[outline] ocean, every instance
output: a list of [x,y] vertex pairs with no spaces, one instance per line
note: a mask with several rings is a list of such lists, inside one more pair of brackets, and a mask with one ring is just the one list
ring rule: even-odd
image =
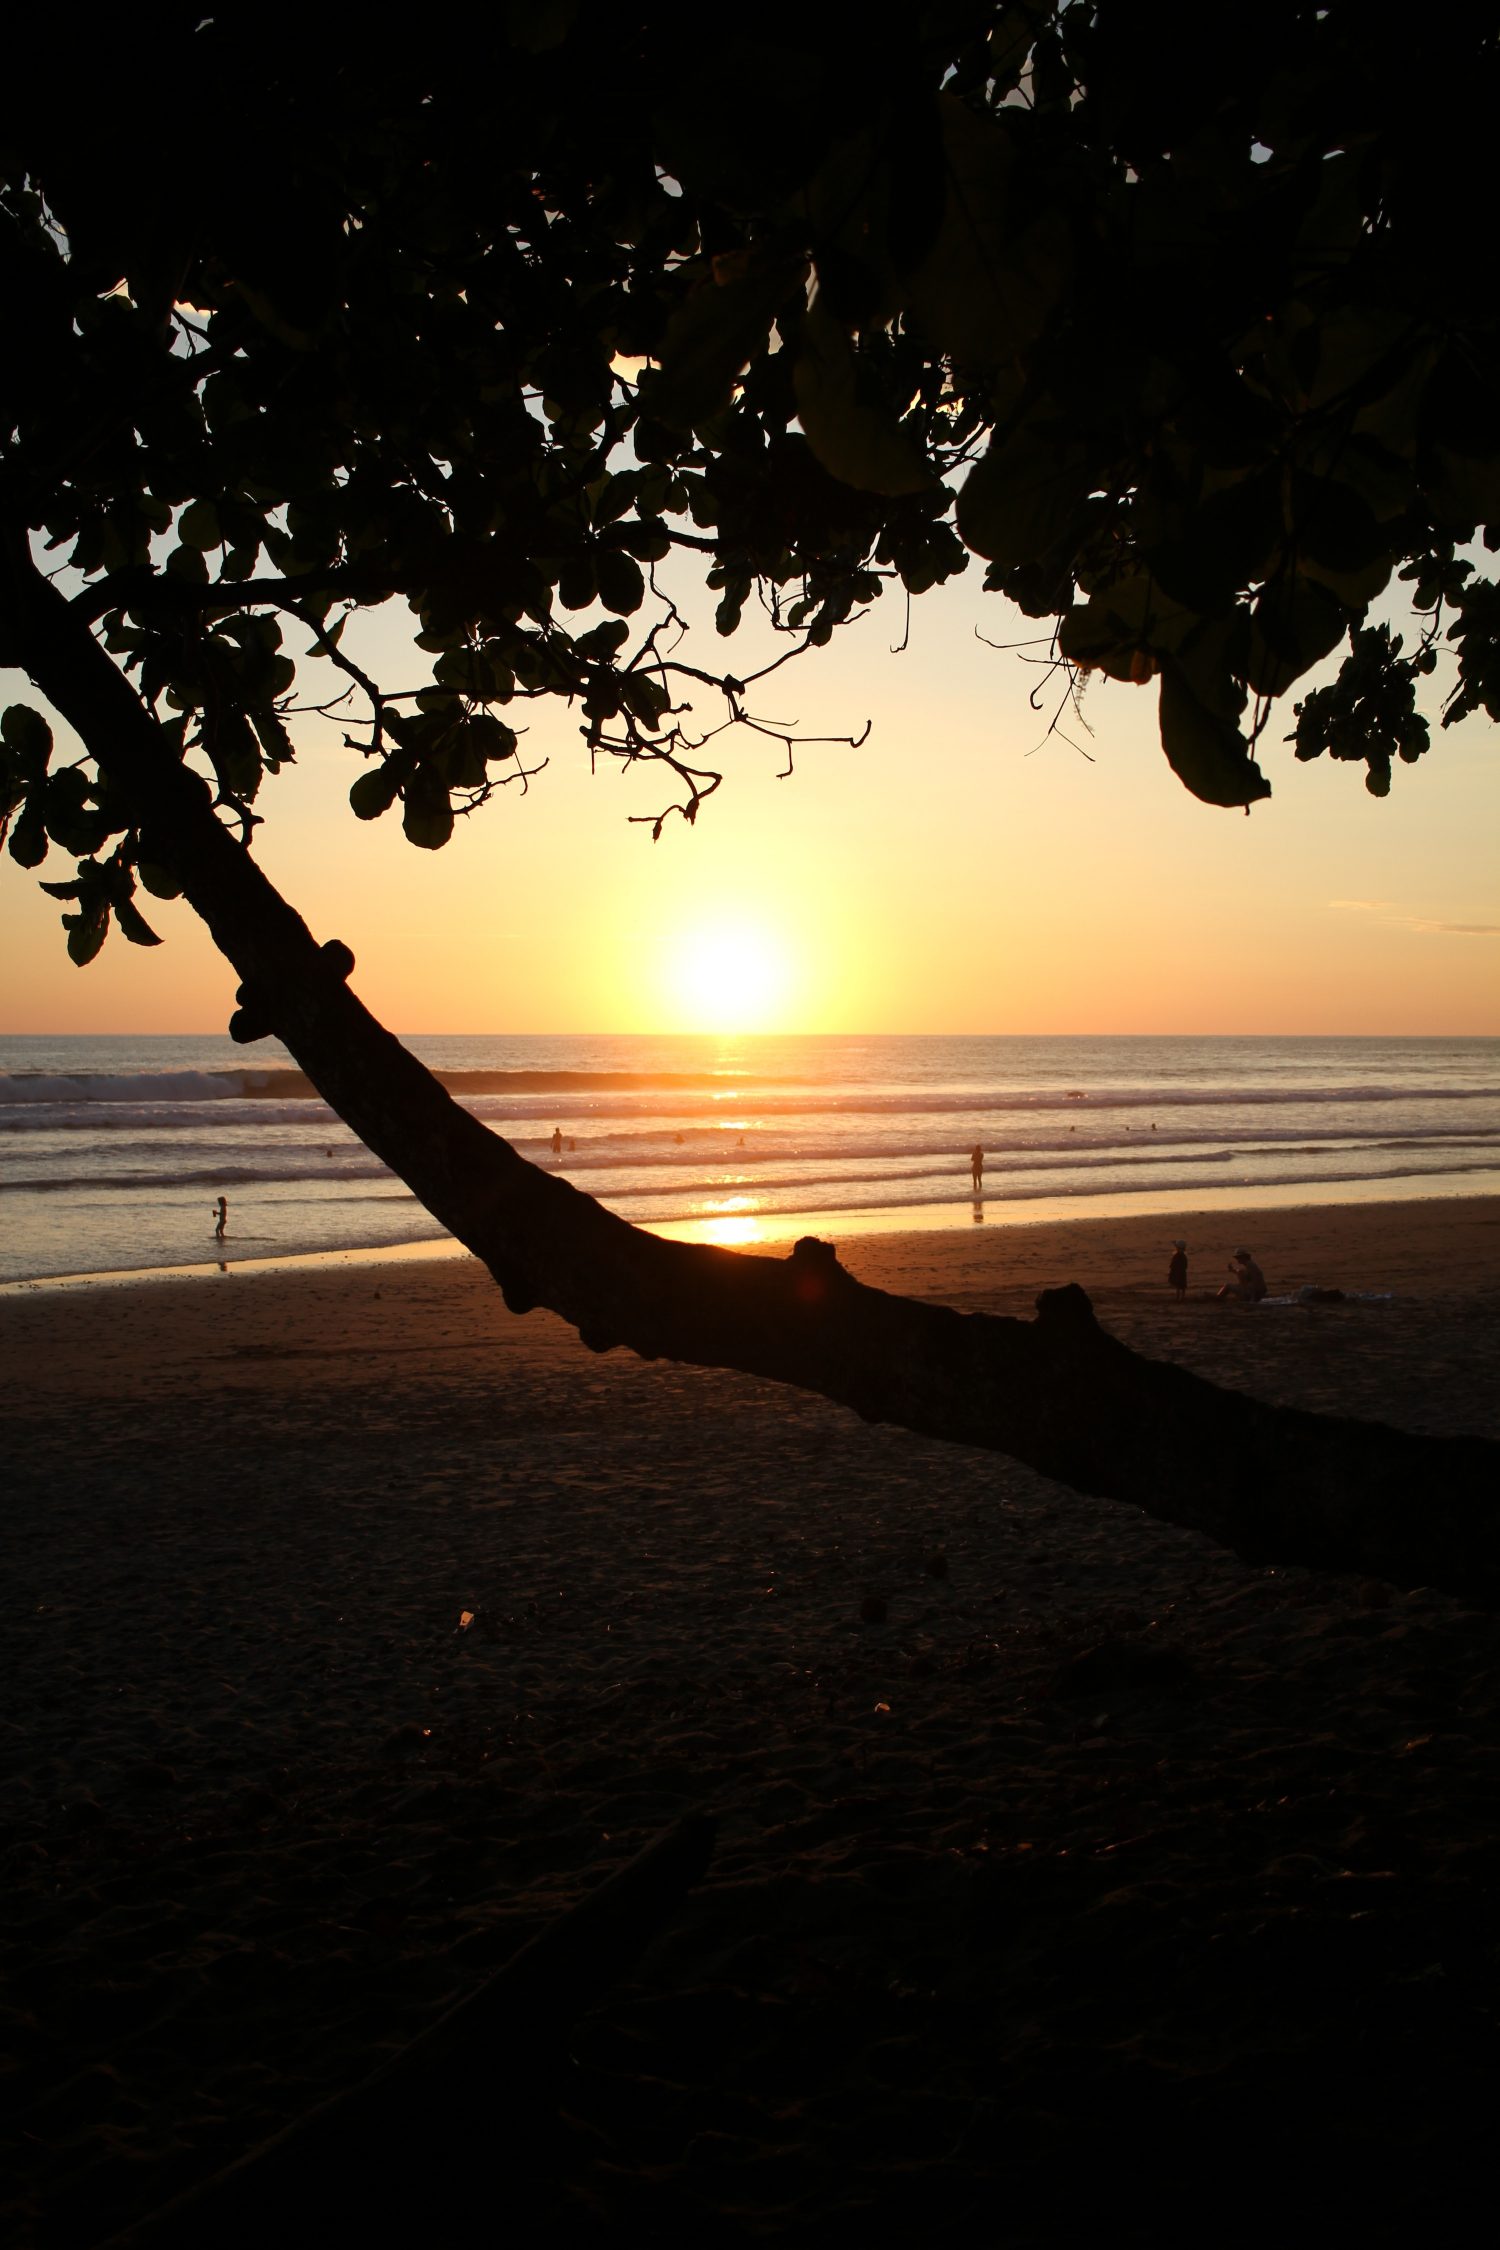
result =
[[[1500,1192],[1500,1040],[1492,1038],[896,1037],[705,1038],[571,1035],[414,1037],[407,1042],[473,1112],[522,1151],[642,1225],[732,1244],[816,1233],[1140,1212]],[[0,1282],[380,1248],[444,1239],[442,1229],[317,1099],[282,1049],[237,1049],[224,1037],[0,1037]],[[213,1242],[211,1201],[227,1196],[230,1227],[222,1253]],[[985,1149],[984,1200],[971,1195],[969,1150]]]

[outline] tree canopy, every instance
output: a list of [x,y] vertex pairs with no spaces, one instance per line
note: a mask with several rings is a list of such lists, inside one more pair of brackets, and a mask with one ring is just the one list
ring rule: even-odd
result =
[[[1158,689],[1167,761],[1201,799],[1246,807],[1268,789],[1253,752],[1275,702],[1347,640],[1342,666],[1294,707],[1296,752],[1362,761],[1376,790],[1428,744],[1415,685],[1446,653],[1457,665],[1446,716],[1500,708],[1500,590],[1462,552],[1498,513],[1497,315],[1474,286],[1462,216],[1480,202],[1500,40],[1488,9],[1430,8],[1421,69],[1351,1],[1194,7],[1149,0],[1039,0],[919,9],[879,23],[815,5],[769,27],[518,2],[480,25],[439,5],[399,33],[319,12],[217,16],[178,6],[39,34],[52,51],[0,96],[0,276],[12,330],[0,367],[0,661],[24,670],[83,745],[59,759],[45,715],[21,703],[4,714],[0,809],[23,867],[62,850],[69,952],[86,964],[111,927],[154,944],[137,891],[186,895],[241,978],[235,1037],[280,1036],[320,1094],[497,1278],[513,1311],[551,1306],[593,1347],[744,1370],[817,1391],[868,1417],[1006,1452],[1068,1482],[1197,1527],[1254,1558],[1341,1566],[1497,1594],[1496,1448],[1275,1409],[1138,1357],[1100,1331],[1080,1289],[1045,1292],[1034,1324],[958,1313],[865,1289],[812,1239],[783,1260],[670,1242],[634,1229],[488,1132],[360,1004],[347,944],[316,941],[250,850],[264,779],[292,758],[303,654],[346,675],[363,763],[350,798],[428,849],[522,769],[516,712],[543,697],[573,704],[592,755],[658,762],[689,822],[718,780],[688,689],[715,691],[723,725],[754,725],[753,680],[693,659],[660,569],[679,548],[700,561],[728,638],[754,595],[794,656],[891,589],[920,594],[968,566],[1040,624],[1064,685],[1084,667]],[[411,606],[426,678],[378,681],[340,645],[353,611],[399,598]],[[1425,623],[1410,651],[1370,608],[1399,570]]]
[[[572,705],[592,755],[660,762],[688,820],[715,785],[713,732],[755,719],[754,684],[684,638],[659,566],[683,550],[705,571],[725,637],[755,599],[796,654],[880,597],[919,595],[968,567],[1038,623],[1062,692],[1085,670],[1155,687],[1168,763],[1208,803],[1246,807],[1269,792],[1255,745],[1298,682],[1343,646],[1342,665],[1289,713],[1296,755],[1358,761],[1376,792],[1429,745],[1418,680],[1453,659],[1445,719],[1500,709],[1500,589],[1462,551],[1500,522],[1500,349],[1492,298],[1476,286],[1466,215],[1480,206],[1498,78],[1491,11],[1441,3],[1426,14],[1419,57],[1349,0],[1200,9],[1159,0],[1040,0],[917,8],[880,26],[818,5],[772,21],[583,9],[557,1],[472,17],[439,7],[401,37],[329,17],[211,15],[175,5],[99,28],[85,57],[60,27],[29,74],[11,73],[0,116],[0,265],[12,339],[0,367],[0,657],[38,675],[23,590],[40,562],[154,716],[169,753],[210,776],[219,815],[250,840],[265,779],[292,757],[303,652],[344,669],[360,819],[394,813],[423,848],[524,770],[519,712],[540,697]],[[4,720],[0,813],[22,867],[64,852],[69,951],[86,962],[111,926],[153,943],[136,887],[171,896],[184,880],[85,726],[83,762],[55,757],[44,717],[14,705]],[[372,679],[339,648],[350,612],[399,597],[411,606],[425,677]],[[1397,576],[1422,619],[1409,645],[1371,610]]]

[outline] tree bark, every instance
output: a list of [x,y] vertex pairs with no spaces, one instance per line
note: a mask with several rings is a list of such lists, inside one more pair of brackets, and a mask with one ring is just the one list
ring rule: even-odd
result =
[[326,953],[216,814],[207,785],[185,766],[126,678],[56,589],[14,550],[7,559],[6,651],[74,728],[149,840],[149,857],[168,866],[240,975],[255,1013],[282,1040],[324,1099],[450,1232],[486,1263],[515,1313],[545,1305],[575,1326],[588,1347],[739,1370],[818,1393],[874,1420],[1006,1454],[1070,1486],[1200,1531],[1255,1563],[1297,1563],[1443,1587],[1488,1602],[1500,1591],[1500,1446],[1475,1438],[1424,1438],[1375,1424],[1273,1407],[1133,1352],[1099,1328],[1086,1295],[1074,1285],[1041,1295],[1036,1322],[969,1314],[895,1297],[855,1282],[825,1244],[806,1240],[785,1260],[670,1242],[632,1227],[570,1184],[531,1165],[460,1106],[350,992],[335,948]]

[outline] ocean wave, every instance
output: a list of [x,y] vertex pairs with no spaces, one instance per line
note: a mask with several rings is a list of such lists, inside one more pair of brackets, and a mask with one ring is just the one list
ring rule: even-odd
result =
[[[644,1197],[621,1197],[615,1206],[621,1215],[642,1224],[676,1223],[728,1215],[766,1220],[792,1218],[811,1211],[849,1211],[914,1209],[946,1204],[967,1210],[971,1198],[950,1183],[942,1191],[927,1193],[900,1192],[903,1182],[887,1183],[896,1191],[860,1197],[821,1194],[811,1203],[756,1202],[753,1198],[725,1197],[722,1201],[681,1208],[664,1200],[648,1209]],[[1137,1187],[1155,1197],[1180,1190],[1184,1200],[1208,1188],[1297,1190],[1301,1201],[1313,1200],[1323,1187],[1369,1182],[1373,1176],[1364,1167],[1310,1175],[1289,1172],[1212,1182],[1196,1179],[1139,1181],[1097,1178],[1072,1186],[1044,1183],[1007,1183],[998,1193],[986,1189],[985,1204],[991,1216],[999,1216],[1008,1204],[1050,1199],[1087,1201],[1090,1197],[1130,1193]],[[1388,1174],[1374,1175],[1385,1188],[1406,1180],[1453,1178],[1496,1173],[1492,1161],[1459,1166],[1404,1165]]]
[[[0,1072],[0,1105],[190,1102],[231,1100],[264,1101],[321,1101],[307,1075],[294,1068],[274,1067],[265,1069],[115,1073]],[[546,1070],[456,1069],[434,1071],[438,1081],[460,1098],[513,1094],[627,1092],[733,1092],[743,1073]]]
[[22,1072],[0,1074],[0,1106],[99,1103],[188,1103],[242,1097],[243,1072],[172,1071],[107,1074]]
[[[808,1188],[855,1186],[876,1189],[923,1179],[951,1182],[967,1174],[968,1150],[917,1140],[860,1150],[836,1146],[723,1150],[717,1164],[711,1150],[583,1150],[537,1168],[569,1179],[604,1200],[668,1196],[694,1207],[704,1199],[742,1191],[771,1197]],[[1341,1135],[1311,1147],[1295,1137],[1281,1143],[1191,1145],[1154,1140],[1106,1143],[1055,1142],[986,1149],[990,1190],[1008,1196],[1036,1173],[1054,1180],[1107,1172],[1123,1183],[1154,1184],[1160,1174],[1246,1168],[1254,1177],[1299,1155],[1309,1160],[1297,1179],[1352,1177],[1329,1166],[1419,1151],[1448,1161],[1431,1169],[1464,1170],[1500,1164],[1500,1134],[1450,1135],[1435,1132],[1429,1140],[1361,1141]],[[186,1170],[96,1167],[87,1172],[43,1173],[0,1179],[0,1193],[105,1195],[312,1186],[334,1195],[355,1184],[398,1177],[356,1144],[329,1158],[309,1148],[248,1164],[194,1150],[198,1162]]]
[[321,1185],[380,1177],[395,1177],[373,1158],[361,1166],[326,1164],[320,1170],[312,1166],[240,1166],[226,1164],[190,1171],[96,1171],[79,1175],[43,1175],[0,1180],[0,1195],[15,1193],[142,1193],[204,1188],[213,1190],[311,1182]]
[[[918,1086],[857,1085],[834,1090],[814,1083],[742,1073],[551,1070],[439,1069],[433,1074],[446,1089],[482,1114],[505,1114],[493,1105],[518,1100],[517,1117],[543,1115],[542,1096],[563,1097],[558,1116],[588,1114],[601,1096],[635,1096],[617,1111],[623,1117],[640,1115],[648,1097],[684,1096],[681,1113],[715,1114],[727,1104],[773,1114],[959,1114],[1065,1110],[1077,1116],[1117,1109],[1171,1111],[1215,1105],[1232,1109],[1402,1102],[1459,1102],[1496,1098],[1494,1085],[1367,1084],[1173,1085],[1106,1084],[1078,1090],[1047,1086],[952,1086],[927,1091]],[[308,1105],[325,1106],[304,1073],[290,1067],[97,1073],[0,1072],[0,1110],[45,1107],[92,1110],[124,1104],[151,1110],[229,1102],[263,1105],[285,1103],[289,1115],[306,1115]]]
[[[854,1132],[866,1121],[909,1117],[928,1121],[931,1130],[943,1119],[967,1137],[1013,1131],[1030,1117],[1056,1131],[1064,1114],[1083,1138],[1096,1137],[1118,1117],[1146,1115],[1165,1141],[1192,1137],[1194,1117],[1222,1113],[1197,1130],[1232,1136],[1238,1124],[1272,1136],[1278,1110],[1288,1118],[1287,1133],[1316,1138],[1316,1121],[1305,1112],[1323,1109],[1371,1110],[1370,1130],[1392,1130],[1375,1122],[1395,1104],[1423,1108],[1500,1101],[1494,1088],[1477,1086],[1440,1089],[1193,1090],[1165,1096],[1116,1091],[1081,1104],[1033,1093],[963,1091],[943,1094],[856,1092],[836,1096],[756,1092],[727,1107],[721,1099],[569,1096],[473,1096],[464,1103],[480,1121],[521,1145],[543,1141],[552,1129],[622,1142],[769,1129],[792,1130],[798,1122],[844,1120]],[[98,1080],[120,1091],[84,1098],[69,1079],[23,1081],[51,1092],[8,1095],[0,1079],[0,1136],[201,1133],[212,1119],[212,1132],[290,1127],[318,1136],[345,1130],[319,1098],[248,1098],[235,1074],[162,1074],[160,1099],[142,1098],[143,1078]],[[212,1094],[181,1089],[199,1079]],[[1145,1137],[1145,1124],[1129,1128]]]

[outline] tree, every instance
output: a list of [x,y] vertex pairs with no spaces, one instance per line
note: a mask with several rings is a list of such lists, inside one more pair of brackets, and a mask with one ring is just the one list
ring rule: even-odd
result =
[[[1198,1526],[1247,1553],[1492,1589],[1494,1448],[1273,1411],[1131,1354],[1099,1331],[1081,1291],[1048,1292],[1035,1324],[961,1317],[861,1288],[813,1241],[784,1262],[660,1242],[528,1165],[465,1114],[352,996],[348,947],[315,941],[252,855],[262,783],[293,757],[294,640],[360,698],[358,817],[393,813],[426,850],[522,771],[515,706],[557,696],[578,709],[590,754],[660,764],[688,822],[718,785],[683,690],[712,688],[725,725],[756,725],[752,681],[689,660],[658,568],[679,551],[701,558],[728,637],[754,592],[796,656],[891,587],[918,595],[980,560],[987,585],[1044,624],[1062,695],[1086,669],[1157,687],[1168,764],[1208,804],[1247,807],[1269,789],[1253,754],[1278,699],[1347,641],[1339,672],[1294,706],[1296,754],[1362,761],[1375,791],[1429,743],[1416,683],[1456,658],[1446,717],[1500,709],[1500,591],[1460,549],[1500,541],[1497,326],[1451,214],[1477,205],[1498,43],[1486,12],[1440,6],[1428,31],[1425,98],[1352,0],[1213,11],[1109,0],[928,7],[875,37],[816,7],[783,30],[596,17],[563,1],[499,12],[494,30],[429,12],[422,49],[346,51],[319,17],[287,38],[180,7],[102,34],[85,68],[62,45],[4,97],[0,259],[16,337],[0,374],[0,651],[75,729],[84,755],[59,762],[42,712],[7,711],[0,803],[23,868],[62,850],[69,953],[86,965],[115,921],[130,942],[155,943],[139,894],[186,895],[242,978],[234,1037],[279,1036],[344,1120],[495,1273],[513,1310],[553,1306],[594,1346],[738,1367],[819,1390],[869,1416],[1007,1451],[1064,1480]],[[350,613],[402,598],[432,673],[411,692],[371,678],[340,647]],[[1368,611],[1398,569],[1423,621],[1413,649]]]

